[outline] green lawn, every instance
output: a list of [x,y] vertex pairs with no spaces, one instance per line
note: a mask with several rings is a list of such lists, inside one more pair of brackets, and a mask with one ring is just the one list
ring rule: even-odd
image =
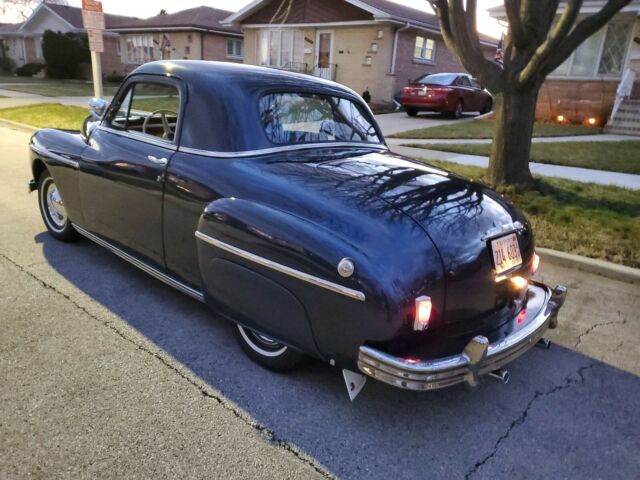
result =
[[34,126],[38,128],[54,128],[74,130],[80,130],[83,121],[88,115],[88,109],[75,106],[69,106],[58,104],[38,104],[34,105],[0,109],[0,118]]
[[[450,125],[443,125],[427,128],[417,129],[399,133],[389,136],[391,138],[426,139],[465,139],[492,138],[494,122],[492,119],[475,119],[477,120],[453,123]],[[540,122],[535,124],[534,129],[534,136],[539,137],[568,136],[598,134],[602,132],[601,128],[588,127],[580,125],[562,125],[551,123],[544,123]]]
[[[619,142],[567,142],[533,143],[531,154],[531,161],[541,163],[570,166],[618,172],[634,174],[640,174],[640,141],[621,141]],[[490,156],[491,144],[411,144],[412,147],[422,148],[473,155]]]
[[[75,80],[58,80],[23,77],[16,77],[0,76],[0,89],[15,91],[53,97],[58,96],[93,96],[93,86],[90,82]],[[119,85],[108,83],[104,85],[104,95],[110,96],[115,94]]]
[[[553,249],[640,268],[640,192],[626,189],[545,177],[541,178],[537,177],[538,189],[534,191],[518,192],[506,192],[505,196],[523,210],[533,227],[537,246]],[[487,171],[483,168],[467,166],[446,162],[424,160],[426,163],[453,171],[461,175],[482,181]]]

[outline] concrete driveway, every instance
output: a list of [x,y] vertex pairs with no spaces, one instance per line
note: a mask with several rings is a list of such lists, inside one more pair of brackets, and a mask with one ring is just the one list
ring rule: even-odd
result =
[[548,351],[535,349],[511,365],[511,383],[505,386],[489,379],[471,393],[459,388],[425,394],[405,392],[370,380],[354,404],[349,402],[339,371],[317,362],[298,372],[286,375],[271,374],[247,360],[233,340],[230,326],[200,305],[87,241],[63,245],[47,235],[40,219],[35,195],[26,194],[28,135],[0,127],[0,226],[3,233],[0,237],[0,478],[152,477],[157,478],[363,478],[374,479],[541,478],[597,478],[636,479],[640,473],[640,329],[636,318],[640,305],[638,287],[571,270],[543,265],[545,281],[566,283],[571,289],[558,329],[550,335],[558,344]]
[[431,127],[446,124],[450,124],[470,120],[476,117],[477,113],[473,112],[464,114],[461,119],[456,120],[448,118],[438,113],[423,112],[414,117],[410,117],[404,112],[395,112],[386,114],[376,115],[376,118],[384,135],[390,135],[410,130]]

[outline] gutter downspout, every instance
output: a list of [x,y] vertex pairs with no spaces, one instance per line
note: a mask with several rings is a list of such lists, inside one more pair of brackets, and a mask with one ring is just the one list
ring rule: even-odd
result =
[[402,31],[409,29],[412,25],[407,21],[406,25],[400,28],[396,29],[394,36],[392,54],[390,73],[391,75],[395,75],[396,63],[397,53],[397,49],[399,34]]

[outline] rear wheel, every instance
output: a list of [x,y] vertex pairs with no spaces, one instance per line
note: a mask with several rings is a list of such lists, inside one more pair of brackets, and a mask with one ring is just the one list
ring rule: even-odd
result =
[[236,337],[243,351],[255,362],[267,369],[280,372],[293,370],[302,364],[305,358],[304,355],[298,352],[270,337],[240,325],[236,325],[235,332]]
[[461,118],[463,111],[463,104],[462,100],[458,100],[455,108],[451,113],[451,117],[455,119],[457,119]]
[[488,98],[484,106],[480,112],[482,114],[486,114],[492,111],[493,106],[492,104],[492,100]]
[[407,116],[413,117],[417,116],[418,112],[418,110],[414,108],[408,107],[406,109]]
[[41,214],[48,231],[52,236],[58,240],[68,242],[79,239],[79,235],[74,228],[68,216],[64,202],[53,178],[46,169],[40,176],[38,182],[38,197]]

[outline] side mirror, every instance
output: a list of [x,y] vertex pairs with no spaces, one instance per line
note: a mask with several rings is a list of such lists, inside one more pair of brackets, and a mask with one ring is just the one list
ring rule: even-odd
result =
[[89,109],[90,113],[94,120],[100,120],[104,114],[108,106],[108,102],[103,99],[97,98],[92,98],[89,102]]

